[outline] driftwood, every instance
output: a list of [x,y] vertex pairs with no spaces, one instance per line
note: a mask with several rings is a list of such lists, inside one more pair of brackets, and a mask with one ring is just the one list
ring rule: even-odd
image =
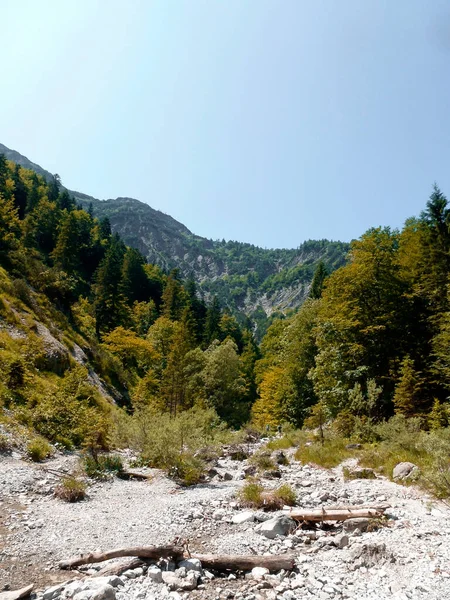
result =
[[10,591],[0,592],[0,600],[17,600],[28,597],[31,593],[35,584],[30,585],[15,591]]
[[313,510],[309,510],[297,508],[288,509],[283,512],[288,516],[299,521],[319,522],[328,521],[342,521],[353,518],[379,518],[383,516],[384,509],[380,508],[360,508],[346,507],[348,508],[330,509],[326,508]]
[[129,556],[136,557],[131,561],[108,567],[99,572],[98,575],[117,574],[128,568],[134,568],[143,562],[139,559],[150,558],[156,560],[160,558],[172,558],[179,561],[185,558],[194,558],[199,559],[205,568],[220,570],[250,570],[256,567],[265,567],[271,572],[283,569],[290,570],[294,568],[295,560],[293,556],[287,555],[271,556],[192,554],[185,552],[181,546],[168,545],[159,547],[155,546],[123,548],[108,552],[87,554],[70,560],[59,562],[60,569],[72,569],[84,564],[101,562],[114,558]]
[[183,557],[183,548],[179,546],[169,545],[164,546],[146,546],[122,548],[106,552],[97,552],[84,555],[65,561],[59,563],[60,569],[72,569],[85,564],[89,564],[101,562],[115,558],[124,557],[129,557],[150,558],[156,560],[163,558],[173,558],[180,561]]
[[132,558],[132,559],[109,565],[103,568],[94,575],[94,577],[111,576],[119,576],[126,571],[134,569],[142,566],[146,564],[146,562],[138,558]]
[[262,567],[266,568],[271,572],[283,569],[288,570],[292,570],[295,565],[295,557],[288,555],[265,556],[245,555],[216,555],[206,554],[208,555],[193,554],[192,557],[200,560],[203,567],[210,569],[215,569],[219,571],[228,570],[241,570],[245,571],[253,569],[255,567]]

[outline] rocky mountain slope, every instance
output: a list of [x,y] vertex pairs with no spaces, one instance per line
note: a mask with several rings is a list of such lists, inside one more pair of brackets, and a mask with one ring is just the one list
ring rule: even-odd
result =
[[[92,206],[95,216],[109,218],[113,231],[117,231],[127,245],[139,249],[147,259],[168,271],[177,267],[184,278],[193,278],[207,297],[215,293],[223,306],[227,306],[234,312],[244,313],[260,324],[276,311],[286,312],[299,306],[306,297],[315,268],[321,260],[331,272],[345,262],[349,244],[325,240],[304,242],[297,249],[265,249],[249,244],[232,241],[213,241],[196,235],[183,225],[168,215],[154,209],[144,202],[131,198],[122,198],[99,200],[80,192],[71,191],[72,195],[85,207]],[[34,171],[48,179],[52,177],[50,173],[17,152],[0,144],[0,153],[4,153],[8,159]]]

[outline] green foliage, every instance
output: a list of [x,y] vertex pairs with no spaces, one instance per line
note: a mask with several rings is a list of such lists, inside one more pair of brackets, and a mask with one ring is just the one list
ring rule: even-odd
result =
[[83,500],[86,496],[86,484],[81,480],[73,476],[68,476],[63,478],[60,484],[55,488],[54,495],[58,498],[64,501],[72,503],[77,502]]
[[36,437],[28,442],[27,447],[27,454],[32,461],[36,462],[40,462],[45,459],[49,457],[52,452],[52,448],[48,442],[44,439],[40,437]]
[[283,484],[274,492],[275,496],[282,501],[284,505],[289,506],[295,506],[297,499],[296,495],[294,491],[289,484]]
[[310,442],[299,447],[295,455],[296,460],[300,461],[304,464],[315,464],[327,468],[333,468],[340,464],[342,461],[351,456],[351,454],[346,448],[347,442],[341,438],[331,437],[325,440],[324,443],[314,442]]
[[262,506],[263,504],[262,494],[264,490],[264,488],[257,480],[253,479],[248,479],[239,492],[238,496],[241,503],[246,506],[258,508]]
[[186,483],[193,483],[203,472],[204,468],[203,461],[196,454],[200,449],[208,446],[213,447],[227,439],[226,430],[215,412],[210,409],[201,409],[195,408],[182,412],[175,416],[165,413],[156,412],[151,406],[136,410],[133,416],[126,416],[117,412],[116,417],[116,444],[133,448],[138,452],[143,463],[150,466],[164,469],[175,477],[182,479]]
[[85,453],[82,459],[82,465],[85,472],[88,477],[96,479],[104,479],[110,474],[120,475],[124,470],[122,458],[116,454],[99,454],[92,455],[92,453]]
[[274,462],[271,457],[271,453],[267,450],[261,449],[254,453],[251,457],[249,462],[257,467],[261,471],[265,471],[276,468],[276,466]]

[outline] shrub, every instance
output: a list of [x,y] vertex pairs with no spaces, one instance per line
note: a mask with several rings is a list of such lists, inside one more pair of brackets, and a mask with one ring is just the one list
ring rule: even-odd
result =
[[7,435],[1,434],[0,435],[0,452],[6,452],[10,450],[12,445],[10,440]]
[[270,452],[266,450],[259,450],[253,454],[249,460],[249,462],[257,467],[261,471],[269,470],[275,468],[276,466],[273,460],[272,460]]
[[276,497],[282,501],[284,505],[290,506],[294,506],[297,500],[296,495],[294,491],[289,484],[284,484],[278,488],[274,493]]
[[36,437],[28,442],[27,447],[27,454],[31,460],[35,462],[39,462],[43,460],[49,456],[52,452],[52,448],[48,442],[44,438]]
[[259,508],[263,505],[262,494],[264,492],[264,488],[257,480],[251,479],[242,487],[238,494],[240,501],[245,505],[251,507],[255,507]]
[[86,496],[86,484],[81,480],[73,476],[68,476],[63,478],[61,482],[55,489],[54,493],[56,497],[67,502],[77,502],[83,500]]
[[108,474],[112,473],[119,474],[124,471],[122,459],[119,455],[106,454],[95,456],[86,453],[83,457],[83,465],[86,475],[91,478],[100,479],[104,479]]
[[247,482],[239,492],[238,497],[243,505],[253,508],[263,508],[266,510],[278,510],[282,508],[286,505],[292,506],[296,504],[296,494],[288,484],[284,484],[275,490],[266,490],[255,478]]
[[170,477],[176,480],[183,485],[189,486],[197,484],[202,481],[204,474],[204,463],[197,458],[186,453],[185,455],[179,456],[176,464],[171,467],[168,473]]
[[351,456],[350,452],[346,448],[346,441],[341,438],[330,438],[323,441],[323,443],[313,442],[298,449],[295,455],[295,458],[303,463],[312,463],[327,468],[331,468],[339,465],[342,461]]

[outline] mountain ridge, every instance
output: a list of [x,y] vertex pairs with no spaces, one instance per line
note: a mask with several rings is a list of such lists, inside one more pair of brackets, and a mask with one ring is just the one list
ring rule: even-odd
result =
[[[243,313],[261,325],[269,316],[298,308],[306,298],[315,268],[322,260],[330,273],[343,264],[350,244],[325,240],[307,240],[296,248],[266,249],[245,242],[212,240],[194,234],[184,225],[169,215],[137,199],[126,197],[102,200],[81,192],[67,190],[85,209],[91,205],[95,216],[109,219],[113,231],[118,232],[126,244],[139,250],[149,262],[156,264],[168,272],[176,267],[184,278],[192,278],[199,284],[200,290],[206,297],[217,295],[222,305],[226,306],[235,314]],[[43,176],[48,181],[54,177],[51,173],[18,152],[0,143],[0,150],[7,158]]]

